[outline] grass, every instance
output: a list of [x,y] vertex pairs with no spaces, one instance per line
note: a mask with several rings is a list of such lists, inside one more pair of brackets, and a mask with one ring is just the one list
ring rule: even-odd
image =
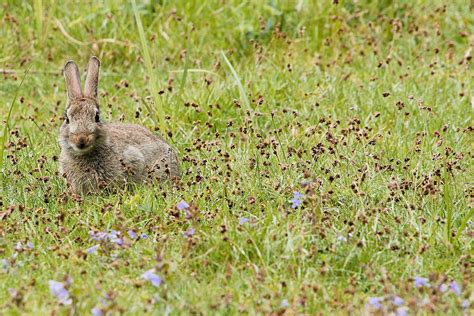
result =
[[154,102],[154,107],[148,107],[151,108],[157,108],[153,110],[157,115],[158,119],[158,124],[161,130],[162,131],[166,131],[164,117],[164,107],[161,106],[163,102],[158,102],[159,98],[158,84],[154,69],[152,63],[145,34],[139,12],[138,11],[135,0],[131,0],[133,11],[137,26],[138,31],[143,54],[146,68],[150,83],[150,88]]
[[[39,1],[21,6],[10,0],[0,6],[2,26],[0,31],[2,82],[0,105],[2,153],[0,197],[0,315],[89,314],[95,307],[105,314],[391,314],[473,314],[473,202],[472,71],[473,19],[468,1],[338,1],[153,1],[133,3],[114,1],[64,3]],[[183,174],[181,183],[140,186],[112,195],[72,196],[58,173],[59,146],[57,140],[66,98],[61,70],[66,60],[74,59],[83,71],[91,54],[101,58],[100,100],[102,117],[109,121],[135,122],[164,133],[179,153]],[[119,231],[124,237],[124,245],[90,239],[90,231]],[[49,289],[48,280],[62,281],[73,302],[63,306]],[[141,276],[151,268],[164,281],[157,288]],[[290,201],[296,191],[303,194],[302,203],[295,209]],[[176,207],[181,199],[189,203],[188,217]],[[405,301],[399,307],[392,303],[396,295]],[[130,238],[128,230],[149,238]],[[100,245],[95,253],[86,252],[93,245]],[[19,85],[28,66],[31,71]]]
[[247,110],[251,110],[249,101],[247,95],[239,77],[237,73],[232,65],[223,51],[221,51],[222,57],[226,64],[229,68],[239,89],[241,98],[243,99]]
[[2,183],[4,180],[3,178],[5,174],[3,171],[5,169],[4,167],[4,155],[6,147],[6,143],[8,139],[10,131],[10,119],[17,99],[19,90],[22,86],[25,79],[28,73],[29,69],[29,67],[25,72],[25,73],[19,85],[17,90],[14,95],[9,107],[6,117],[6,120],[3,121],[4,125],[2,136],[0,152],[0,167],[2,171]]

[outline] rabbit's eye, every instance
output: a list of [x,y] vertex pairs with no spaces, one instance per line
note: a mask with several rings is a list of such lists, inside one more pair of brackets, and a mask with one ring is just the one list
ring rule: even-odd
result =
[[100,119],[98,111],[95,116],[95,120],[96,122],[100,122]]
[[66,124],[69,124],[70,122],[68,117],[66,116],[65,115],[65,120]]

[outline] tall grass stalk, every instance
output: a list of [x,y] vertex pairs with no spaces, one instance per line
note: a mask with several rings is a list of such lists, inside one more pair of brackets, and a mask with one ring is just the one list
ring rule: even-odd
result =
[[453,243],[453,244],[457,244],[456,243],[464,230],[466,227],[470,219],[471,220],[474,216],[474,208],[470,208],[469,212],[463,219],[457,230],[456,235],[454,238]]
[[452,236],[453,208],[453,201],[451,189],[451,183],[449,175],[446,171],[443,178],[444,185],[443,183],[443,199],[445,211],[445,229],[446,239],[450,244],[453,241]]
[[9,110],[3,130],[3,134],[1,139],[0,154],[0,168],[2,176],[2,182],[3,184],[4,171],[3,173],[4,167],[4,157],[5,145],[8,139],[8,136],[11,128],[10,123],[11,115],[17,99],[18,94],[29,71],[31,66],[29,66],[25,72],[25,73],[16,91],[15,92],[12,102],[11,102]]
[[184,69],[180,85],[180,95],[181,97],[184,91],[184,88],[186,81],[189,68],[189,53],[190,55],[189,48],[190,44],[189,46],[190,31],[190,27],[188,25],[186,44],[186,48],[185,46],[186,51],[185,58]]
[[34,0],[34,10],[36,27],[36,31],[39,39],[40,45],[42,45],[44,36],[43,31],[43,7],[42,0]]
[[159,97],[158,90],[158,80],[154,71],[146,38],[145,33],[139,12],[135,0],[131,0],[134,15],[139,35],[144,59],[147,73],[149,78],[149,83],[152,96],[156,108],[154,113],[157,117],[160,130],[164,137],[166,136],[166,123],[164,118],[164,114],[163,103]]
[[251,111],[250,103],[247,96],[245,89],[235,69],[230,62],[224,52],[224,51],[221,50],[222,57],[229,68],[236,83],[240,91],[241,97],[243,100],[247,109]]

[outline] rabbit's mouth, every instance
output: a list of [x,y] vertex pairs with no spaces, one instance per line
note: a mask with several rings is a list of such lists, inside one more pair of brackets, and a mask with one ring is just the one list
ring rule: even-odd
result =
[[68,141],[70,146],[73,150],[75,154],[81,155],[89,153],[89,152],[93,149],[95,140],[95,135],[92,133],[87,134],[83,133],[79,134],[71,134]]
[[81,155],[89,153],[93,148],[94,147],[92,144],[85,146],[78,145],[74,144],[71,144],[71,146],[76,155],[77,154]]

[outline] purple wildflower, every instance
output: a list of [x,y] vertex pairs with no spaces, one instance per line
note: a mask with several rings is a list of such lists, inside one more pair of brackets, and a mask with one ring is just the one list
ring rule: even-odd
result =
[[73,280],[71,276],[68,275],[66,278],[66,285],[68,285],[68,286],[72,284]]
[[89,254],[94,254],[98,249],[100,245],[95,245],[91,247],[86,250],[86,253]]
[[303,197],[303,194],[299,193],[301,192],[296,191],[292,192],[294,193],[294,198],[295,198],[299,199]]
[[11,297],[14,298],[18,295],[18,291],[14,288],[8,288],[8,290],[7,290]]
[[100,241],[107,240],[108,236],[109,235],[105,232],[97,232],[91,231],[90,234],[90,239],[97,241]]
[[287,299],[283,299],[280,305],[280,308],[287,308],[289,307],[289,303]]
[[449,288],[448,285],[447,285],[444,283],[440,285],[439,289],[441,293],[445,293],[448,289]]
[[181,200],[181,201],[177,203],[177,207],[179,211],[180,210],[181,211],[186,209],[189,208],[189,204],[183,200]]
[[404,307],[399,307],[398,309],[397,307],[396,314],[398,316],[408,316],[408,313],[406,308]]
[[0,262],[2,269],[2,270],[6,271],[8,269],[9,265],[8,261],[6,260],[8,259],[1,259]]
[[243,225],[249,222],[249,219],[246,217],[241,217],[239,220],[239,225]]
[[120,246],[124,243],[123,242],[122,238],[118,237],[122,234],[120,232],[115,230],[111,230],[111,231],[107,236],[107,237],[111,243],[114,243]]
[[34,244],[30,241],[29,240],[26,244],[26,247],[29,249],[33,249],[34,248]]
[[381,309],[383,307],[381,302],[381,298],[377,297],[369,297],[368,302],[369,305],[376,309]]
[[106,306],[107,305],[109,301],[113,301],[113,297],[110,296],[109,293],[104,292],[103,294],[102,292],[102,297],[99,298],[99,302],[104,306]]
[[184,236],[188,237],[192,237],[195,233],[195,229],[192,227],[191,227],[183,233],[184,235]]
[[149,236],[145,233],[142,233],[140,236],[141,239],[147,239],[148,237]]
[[121,238],[114,237],[110,239],[110,242],[113,243],[118,244],[116,245],[122,246],[123,244],[123,239]]
[[302,203],[303,195],[297,191],[294,191],[293,194],[294,194],[293,199],[290,200],[290,201],[292,204],[292,208],[294,209],[298,208],[301,204]]
[[127,232],[129,237],[132,239],[135,239],[139,236],[132,230],[128,230],[128,232]]
[[394,296],[396,297],[393,297],[392,303],[397,306],[400,306],[404,304],[404,300],[398,296]]
[[151,269],[142,274],[142,278],[143,278],[146,280],[151,282],[153,286],[157,287],[160,286],[160,285],[162,281],[160,277],[156,274],[154,273],[154,269]]
[[340,235],[337,237],[337,240],[342,242],[346,242],[347,240],[344,236]]
[[461,294],[461,289],[460,287],[456,281],[452,281],[449,285],[449,288],[456,296],[460,296]]
[[420,277],[415,276],[414,279],[414,286],[417,288],[424,287],[428,287],[430,286],[428,278]]
[[103,314],[102,310],[97,307],[95,307],[91,309],[91,314],[94,316],[102,316]]
[[121,233],[120,231],[112,230],[111,229],[110,233],[104,232],[95,232],[91,231],[90,234],[90,239],[97,241],[108,241],[112,243],[114,243],[120,246],[123,245],[123,239],[120,237]]
[[466,299],[462,301],[461,306],[463,309],[467,309],[470,307],[470,303],[469,300]]
[[105,232],[98,232],[97,235],[98,240],[107,240],[109,238],[109,234],[108,234]]
[[70,305],[73,301],[70,299],[68,290],[65,287],[63,283],[52,280],[49,280],[49,286],[51,294],[57,298],[60,304],[66,305]]
[[193,218],[193,214],[187,209],[183,210],[185,211],[185,219],[186,219],[188,220]]
[[18,241],[15,247],[15,250],[20,251],[21,251],[23,247],[21,241]]

